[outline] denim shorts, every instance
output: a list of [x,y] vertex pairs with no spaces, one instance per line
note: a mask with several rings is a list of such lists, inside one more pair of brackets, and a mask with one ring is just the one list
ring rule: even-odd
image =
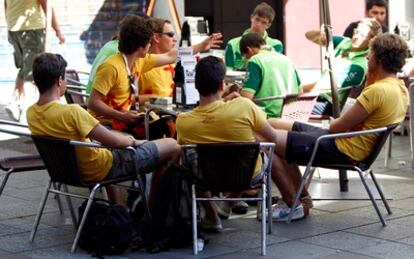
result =
[[[123,149],[112,149],[113,161],[112,166],[105,179],[107,180],[120,177],[127,176],[131,175],[144,174],[152,172],[157,168],[159,157],[159,153],[156,145],[152,142],[147,142],[135,148],[136,152],[135,153],[131,150]],[[135,169],[134,165],[136,159],[138,168]]]

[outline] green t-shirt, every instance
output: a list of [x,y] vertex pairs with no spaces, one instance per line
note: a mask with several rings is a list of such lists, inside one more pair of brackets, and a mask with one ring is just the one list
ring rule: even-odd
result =
[[[226,67],[235,69],[240,70],[245,68],[245,60],[240,51],[240,43],[241,37],[242,36],[231,39],[226,46],[225,55],[225,59]],[[284,52],[283,51],[283,44],[279,40],[269,37],[266,31],[265,30],[263,38],[265,39],[266,45],[273,46],[274,50],[280,53]],[[243,35],[247,34],[251,32],[251,29],[248,29],[244,31],[242,35]]]
[[97,69],[108,57],[113,55],[117,53],[119,51],[118,49],[119,41],[117,40],[114,40],[107,42],[100,50],[95,59],[92,65],[91,71],[89,77],[86,92],[88,95],[91,92]]
[[[258,98],[298,93],[300,88],[300,80],[293,64],[286,56],[275,51],[269,46],[263,46],[259,53],[250,58],[247,64],[247,75],[242,90],[250,92],[254,94],[254,98]],[[263,107],[268,117],[280,117],[283,103],[283,100],[273,100],[259,103],[259,106]]]
[[[369,49],[362,51],[350,51],[351,45],[352,40],[350,38],[335,36],[334,39],[335,52],[334,67],[334,74],[336,77],[338,83],[338,87],[343,88],[343,87],[358,86],[362,84],[365,78],[367,72],[368,66],[366,57],[368,53]],[[324,93],[320,95],[322,99],[332,102],[330,94]],[[346,97],[346,92],[339,92],[339,102],[342,103]]]

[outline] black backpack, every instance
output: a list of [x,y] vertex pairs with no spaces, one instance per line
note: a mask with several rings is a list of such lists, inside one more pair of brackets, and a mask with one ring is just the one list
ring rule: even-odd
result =
[[[79,247],[97,256],[101,256],[105,254],[109,255],[120,254],[129,248],[134,235],[132,218],[127,209],[120,205],[113,204],[106,200],[96,199],[92,204],[91,208],[80,236],[79,243]],[[79,208],[79,215],[83,215],[87,201],[85,201]]]
[[154,206],[152,210],[152,217],[143,237],[145,241],[145,247],[148,252],[153,253],[167,250],[171,248],[177,248],[187,246],[192,244],[191,204],[191,186],[193,179],[188,169],[185,167],[177,165],[171,165],[162,176],[158,180],[157,188],[154,199]]

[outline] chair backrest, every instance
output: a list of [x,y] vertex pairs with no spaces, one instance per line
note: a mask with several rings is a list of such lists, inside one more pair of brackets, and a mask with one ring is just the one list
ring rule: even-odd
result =
[[80,177],[80,174],[78,169],[76,155],[74,146],[70,144],[70,140],[66,139],[57,138],[46,136],[40,136],[32,135],[32,138],[39,153],[43,160],[50,177],[52,181],[66,184],[74,186],[85,186]]
[[369,169],[372,164],[376,159],[380,152],[387,139],[390,134],[399,124],[400,123],[396,124],[392,124],[385,127],[388,129],[384,132],[380,133],[373,147],[369,156],[364,160],[358,163],[357,164],[357,165],[360,169],[365,170]]
[[312,112],[312,110],[316,102],[318,95],[312,94],[303,94],[299,95],[287,95],[284,99],[282,111],[281,118],[291,120],[299,121],[303,122],[307,122]]
[[78,104],[82,106],[83,107],[87,107],[86,100],[87,95],[83,92],[84,88],[83,84],[80,81],[79,75],[78,74],[76,70],[72,69],[67,69],[65,73],[65,76],[68,83],[67,89],[64,95],[65,99],[66,99],[67,103],[74,104]]
[[250,187],[250,181],[253,175],[260,148],[260,143],[252,142],[254,143],[228,143],[206,144],[198,144],[196,148],[197,152],[199,173],[201,174],[203,184],[209,191],[228,192],[234,192],[241,191]]

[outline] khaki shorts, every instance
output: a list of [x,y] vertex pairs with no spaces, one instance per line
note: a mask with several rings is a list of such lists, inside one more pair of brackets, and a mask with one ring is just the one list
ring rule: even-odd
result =
[[13,46],[14,50],[14,56],[15,66],[19,69],[18,76],[21,79],[25,81],[33,81],[32,69],[33,61],[37,54],[45,51],[44,47],[45,37],[45,29],[39,29],[37,30],[15,31],[8,31],[8,39],[9,43]]

